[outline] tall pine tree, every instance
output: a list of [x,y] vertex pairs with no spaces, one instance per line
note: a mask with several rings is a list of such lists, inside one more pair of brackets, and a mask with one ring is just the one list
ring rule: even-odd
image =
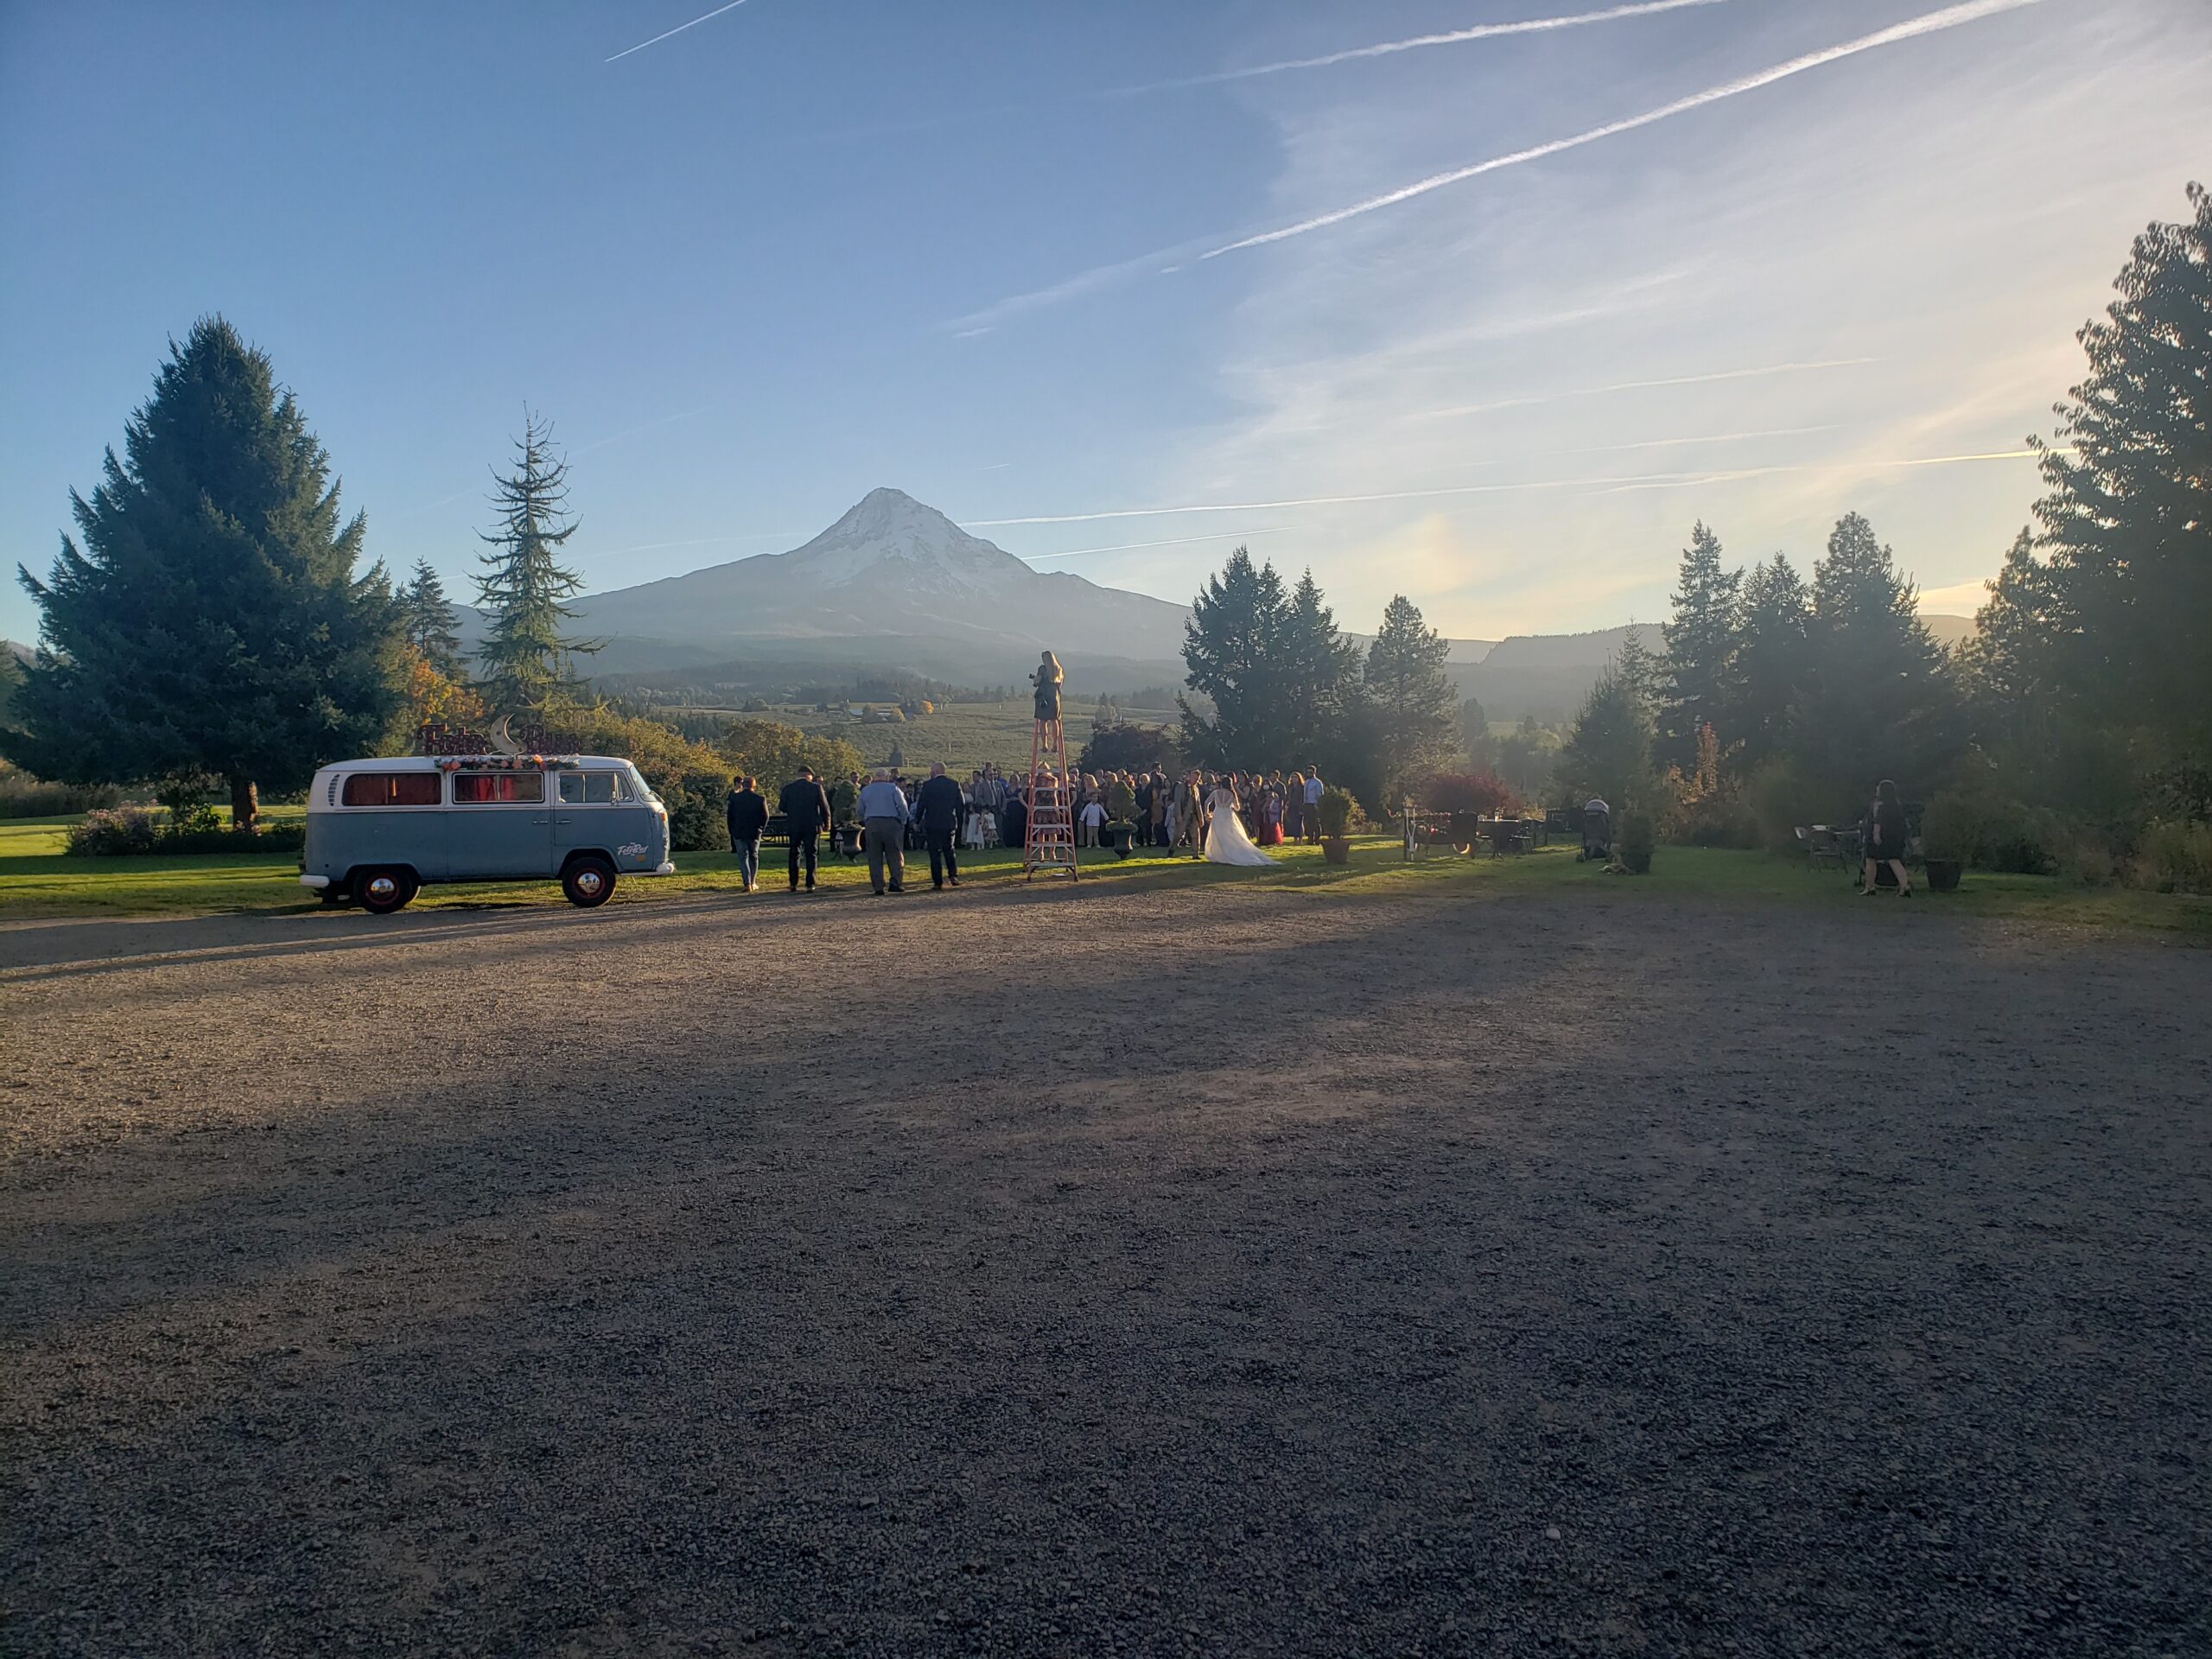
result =
[[1383,803],[1391,804],[1452,760],[1458,748],[1459,695],[1442,669],[1450,652],[1449,642],[1426,625],[1421,611],[1402,594],[1388,602],[1378,633],[1370,646],[1363,675],[1363,698],[1379,762]]
[[343,522],[327,454],[291,394],[276,385],[270,361],[219,316],[199,321],[156,374],[153,396],[127,421],[123,457],[109,449],[92,497],[70,497],[84,546],[67,537],[46,581],[18,572],[41,613],[41,650],[15,697],[15,729],[0,739],[8,758],[43,777],[72,783],[137,783],[168,777],[212,773],[227,781],[236,827],[253,825],[261,785],[296,790],[325,761],[373,751],[399,703],[391,673],[398,619],[382,566],[359,573],[365,526],[359,514]]
[[465,672],[454,608],[447,598],[440,578],[426,560],[418,560],[407,583],[399,589],[398,599],[404,638],[428,665],[446,679],[460,681]]
[[1285,616],[1281,645],[1286,753],[1281,763],[1290,768],[1300,767],[1318,762],[1324,750],[1333,748],[1358,699],[1359,652],[1357,644],[1344,638],[1309,569],[1293,591]]
[[1724,757],[1724,772],[1743,776],[1780,752],[1787,744],[1792,716],[1806,673],[1810,599],[1804,582],[1784,556],[1777,552],[1770,562],[1752,567],[1745,582],[1740,596],[1740,629],[1734,664],[1736,707],[1730,753]]
[[483,674],[478,684],[487,702],[499,713],[540,715],[552,703],[575,694],[585,682],[574,668],[574,657],[596,651],[599,644],[568,639],[562,626],[577,613],[565,603],[583,587],[581,576],[558,562],[558,550],[577,530],[565,512],[567,463],[553,454],[550,427],[531,415],[518,444],[517,467],[509,474],[494,474],[499,527],[480,537],[494,550],[480,556],[486,572],[476,579],[480,605],[488,615],[487,632],[476,654]]
[[1701,520],[1694,528],[1690,544],[1682,555],[1678,587],[1672,597],[1672,618],[1662,628],[1668,658],[1663,672],[1664,691],[1657,713],[1660,762],[1690,774],[1696,766],[1700,732],[1710,723],[1724,749],[1739,738],[1734,728],[1741,573],[1724,569],[1718,537]]
[[1896,570],[1891,550],[1878,541],[1866,518],[1852,512],[1839,521],[1815,570],[1808,635],[1807,672],[1793,727],[1791,749],[1821,798],[1838,811],[1867,793],[1878,778],[1895,775],[1907,792],[1926,790],[1956,751],[1960,734],[1956,690],[1944,652],[1918,618],[1915,586]]
[[[2088,324],[2078,336],[2088,357],[2088,375],[2060,406],[2059,442],[2044,448],[2042,467],[2052,492],[2037,507],[2049,577],[2018,582],[2044,619],[2018,656],[2039,658],[2048,680],[2114,727],[2140,727],[2160,753],[2145,759],[2212,758],[2212,191],[2190,185],[2190,220],[2151,226],[2136,241],[2105,321]],[[2013,598],[2000,587],[1999,605]]]
[[1632,657],[1626,664],[1618,655],[1587,695],[1555,762],[1554,778],[1577,800],[1596,796],[1618,811],[1647,809],[1654,795],[1654,730],[1647,683],[1649,653],[1641,665],[1631,658],[1640,646],[1632,630],[1623,650]]
[[1284,766],[1290,735],[1281,645],[1289,609],[1280,579],[1270,565],[1255,566],[1242,545],[1195,598],[1183,651],[1188,685],[1211,701],[1214,712],[1210,719],[1179,692],[1184,752],[1203,765],[1263,768]]

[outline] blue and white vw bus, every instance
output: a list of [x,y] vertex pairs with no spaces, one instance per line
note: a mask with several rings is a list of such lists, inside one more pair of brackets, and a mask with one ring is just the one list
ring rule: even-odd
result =
[[317,771],[308,795],[301,881],[330,903],[356,902],[380,915],[401,909],[428,882],[558,879],[572,905],[594,907],[611,896],[619,874],[672,875],[667,810],[628,760],[600,756],[478,755],[366,759],[331,765]]

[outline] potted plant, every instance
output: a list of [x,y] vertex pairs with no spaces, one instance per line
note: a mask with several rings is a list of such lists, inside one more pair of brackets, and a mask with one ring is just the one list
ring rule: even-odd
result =
[[1977,829],[1974,815],[1967,803],[1955,793],[1940,795],[1925,809],[1921,827],[1921,842],[1926,885],[1932,891],[1947,892],[1957,889],[1963,868],[1976,851]]
[[1135,825],[1132,820],[1117,818],[1108,822],[1103,828],[1107,842],[1119,858],[1128,858],[1133,850]]
[[1348,831],[1355,801],[1349,792],[1337,786],[1325,790],[1318,807],[1321,835],[1321,845],[1325,861],[1331,864],[1345,865],[1350,861],[1351,844]]

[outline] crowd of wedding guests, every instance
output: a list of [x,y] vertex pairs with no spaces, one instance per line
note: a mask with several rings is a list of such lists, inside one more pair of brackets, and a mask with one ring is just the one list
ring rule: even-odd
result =
[[[1085,772],[1073,777],[1071,817],[1077,845],[1091,849],[1109,844],[1116,826],[1128,825],[1133,846],[1198,852],[1203,845],[1208,801],[1224,785],[1235,796],[1240,817],[1251,841],[1262,847],[1319,839],[1318,804],[1325,786],[1318,768],[1267,772],[1154,770]],[[986,765],[961,782],[962,813],[961,847],[970,849],[1022,847],[1032,804],[1027,777]],[[828,786],[833,821],[840,828],[858,824],[860,793],[871,783],[868,774],[855,774]],[[905,850],[919,851],[925,846],[919,797],[927,780],[891,773],[912,811],[904,830]],[[1058,790],[1060,780],[1049,776],[1044,786]]]

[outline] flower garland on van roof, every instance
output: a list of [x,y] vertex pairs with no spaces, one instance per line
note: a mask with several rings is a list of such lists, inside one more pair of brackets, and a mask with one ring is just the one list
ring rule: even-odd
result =
[[452,772],[465,769],[474,772],[518,772],[528,770],[566,770],[578,768],[582,763],[580,756],[512,755],[487,754],[467,756],[441,756],[436,760],[437,768],[442,772]]

